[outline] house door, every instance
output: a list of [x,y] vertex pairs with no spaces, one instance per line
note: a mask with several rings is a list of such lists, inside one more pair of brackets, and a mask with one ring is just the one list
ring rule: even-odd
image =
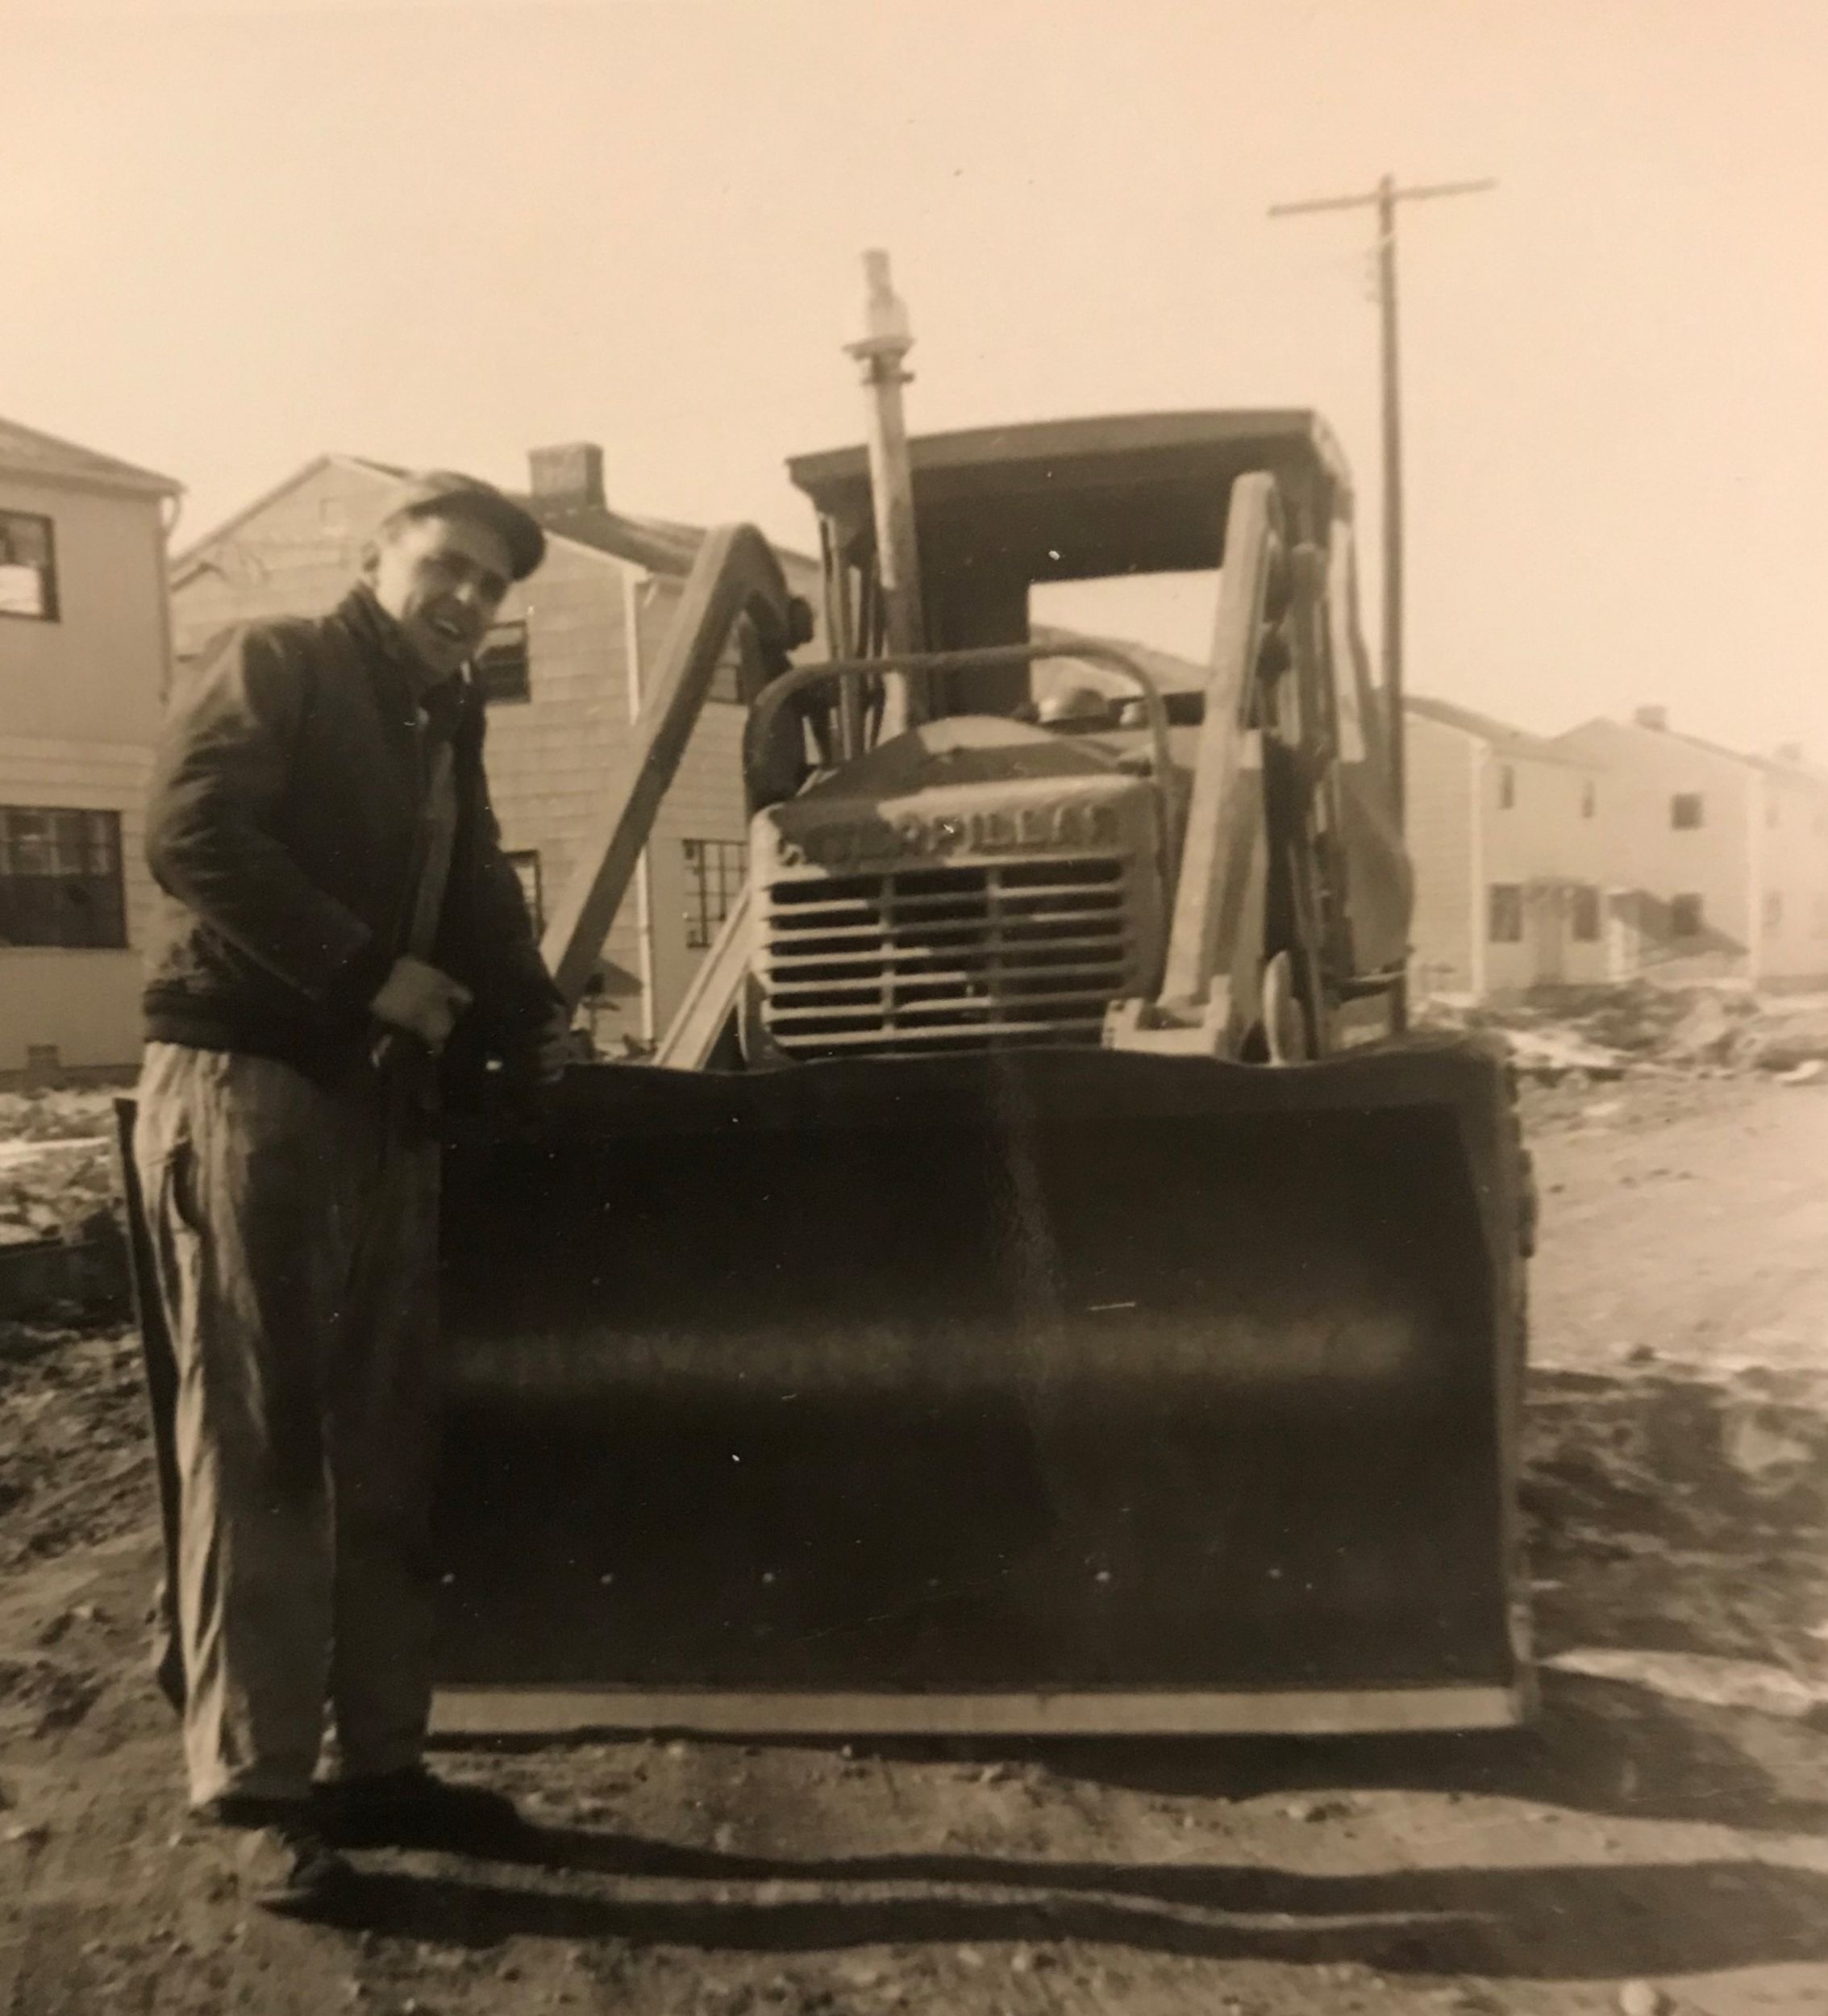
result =
[[1537,984],[1558,985],[1565,978],[1565,894],[1561,888],[1548,885],[1534,891],[1534,901],[1530,905],[1533,944],[1533,980]]
[[1629,905],[1615,893],[1608,893],[1605,922],[1607,979],[1615,982],[1628,980],[1637,973],[1640,962],[1639,948],[1641,942],[1635,901]]

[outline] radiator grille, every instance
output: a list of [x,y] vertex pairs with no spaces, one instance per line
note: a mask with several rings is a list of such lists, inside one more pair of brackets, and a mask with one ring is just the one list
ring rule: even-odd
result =
[[1097,1043],[1107,1006],[1131,989],[1136,938],[1124,860],[1099,856],[937,867],[777,882],[765,891],[761,971],[765,1027],[781,1048],[800,1055],[928,1052],[1004,1043]]

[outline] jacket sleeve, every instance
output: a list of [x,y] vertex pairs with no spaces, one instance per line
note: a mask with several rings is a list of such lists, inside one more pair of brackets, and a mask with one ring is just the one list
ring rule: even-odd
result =
[[484,723],[481,702],[468,701],[456,731],[454,753],[460,809],[458,845],[440,940],[440,963],[470,988],[475,998],[476,1032],[492,1054],[510,1060],[534,1039],[561,998],[543,961],[518,876],[501,848],[499,829],[489,797],[482,752]]
[[373,997],[392,961],[364,923],[311,881],[277,835],[295,744],[309,698],[310,668],[302,649],[272,629],[249,628],[228,633],[173,698],[156,756],[147,809],[145,855],[157,883],[263,968],[314,1002],[360,1006]]

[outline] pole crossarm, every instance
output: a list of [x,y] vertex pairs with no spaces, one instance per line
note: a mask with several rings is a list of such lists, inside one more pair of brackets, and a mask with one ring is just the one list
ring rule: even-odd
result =
[[1481,179],[1405,187],[1383,186],[1362,194],[1326,198],[1275,204],[1268,206],[1268,215],[1276,218],[1376,206],[1382,201],[1405,201],[1489,193],[1498,188],[1496,178]]

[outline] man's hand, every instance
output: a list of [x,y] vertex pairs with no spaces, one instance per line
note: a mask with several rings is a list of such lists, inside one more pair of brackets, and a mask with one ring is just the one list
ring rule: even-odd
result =
[[574,1054],[570,1031],[570,1017],[563,1006],[553,1006],[536,1035],[533,1066],[538,1083],[550,1085],[560,1081]]
[[439,968],[410,957],[398,958],[369,1006],[376,1019],[418,1038],[434,1056],[442,1052],[460,1015],[471,1004],[471,992]]

